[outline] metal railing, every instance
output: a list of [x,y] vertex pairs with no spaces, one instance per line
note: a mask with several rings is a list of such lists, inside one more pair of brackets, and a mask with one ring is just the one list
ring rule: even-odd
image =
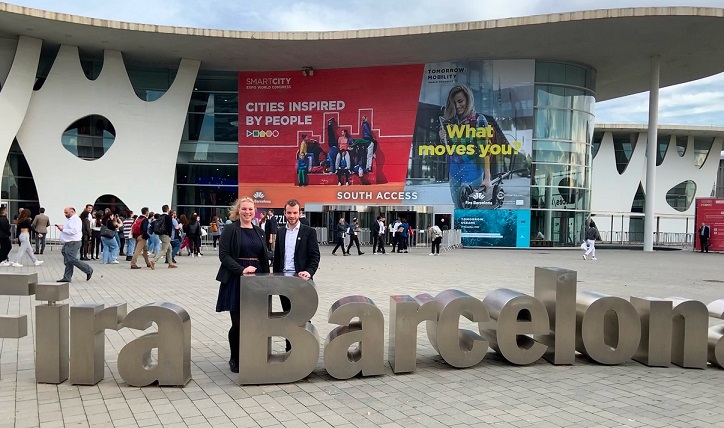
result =
[[[667,246],[678,246],[687,247],[693,245],[694,241],[694,233],[664,232],[654,232],[654,245]],[[626,244],[639,245],[644,243],[644,232],[626,232],[616,231],[608,232],[601,232],[601,242],[611,244]]]
[[[412,234],[408,238],[408,247],[419,248],[431,247],[431,242],[430,235],[426,230],[414,229]],[[461,230],[447,230],[443,232],[443,238],[441,244],[441,249],[448,251],[452,249],[461,247]],[[318,242],[322,245],[330,245],[334,244],[334,240],[330,240],[328,228],[320,227],[315,227]],[[372,245],[372,237],[370,229],[363,229],[358,236],[361,245]],[[391,235],[388,231],[385,235],[386,245],[390,245],[391,239]],[[345,237],[345,245],[349,244],[349,237]]]

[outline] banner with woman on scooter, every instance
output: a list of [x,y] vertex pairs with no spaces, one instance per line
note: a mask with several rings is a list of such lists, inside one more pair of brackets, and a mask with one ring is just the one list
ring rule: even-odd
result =
[[[423,179],[424,191],[419,192],[423,204],[429,197],[438,203],[446,196],[455,209],[456,226],[462,229],[463,244],[470,246],[528,246],[529,234],[526,229],[530,216],[530,180],[533,114],[534,62],[527,60],[505,61],[456,61],[426,65],[422,84],[416,124],[429,124],[430,132],[413,142],[413,164],[417,161],[422,167],[420,173],[424,175],[424,166],[434,174],[436,190]],[[412,166],[406,191],[416,191],[416,167]],[[508,210],[519,211],[511,214]]]

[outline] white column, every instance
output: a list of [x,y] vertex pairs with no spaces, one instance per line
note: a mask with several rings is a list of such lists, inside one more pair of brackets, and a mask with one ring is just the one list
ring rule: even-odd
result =
[[646,150],[647,159],[646,168],[645,205],[644,212],[645,216],[644,221],[644,251],[653,251],[653,238],[655,223],[655,195],[656,173],[656,164],[658,145],[657,139],[659,84],[660,64],[660,56],[653,56],[651,59],[651,74],[649,104],[648,138]]

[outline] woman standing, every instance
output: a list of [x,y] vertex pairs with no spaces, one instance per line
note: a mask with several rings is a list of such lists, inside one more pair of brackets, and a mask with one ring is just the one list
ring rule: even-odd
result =
[[201,225],[198,220],[198,215],[194,212],[190,217],[187,226],[183,229],[185,229],[186,235],[189,240],[189,248],[193,256],[196,257],[200,255],[201,235]]
[[222,232],[219,242],[219,257],[221,265],[215,279],[221,282],[217,301],[216,312],[230,311],[231,327],[228,334],[231,353],[229,364],[232,373],[239,373],[239,360],[240,288],[240,276],[258,273],[269,273],[269,262],[266,249],[264,233],[261,228],[252,224],[255,213],[253,198],[243,197],[236,201],[230,209],[229,217],[232,223],[227,225]]
[[119,249],[117,238],[117,224],[114,213],[106,212],[102,219],[101,223],[108,229],[112,230],[114,234],[112,237],[107,237],[100,235],[101,241],[103,244],[102,257],[102,264],[116,264],[120,263],[116,259],[118,255]]
[[23,209],[18,217],[16,221],[17,229],[17,237],[20,243],[20,247],[15,255],[14,261],[12,261],[11,266],[16,267],[22,267],[23,265],[18,263],[25,252],[33,262],[34,266],[39,266],[44,262],[37,259],[33,253],[34,253],[30,243],[31,215],[31,211],[27,209]]
[[91,260],[95,260],[100,259],[100,249],[101,245],[100,230],[103,223],[103,212],[99,210],[94,213],[94,220],[92,221],[91,232],[91,246],[90,248]]

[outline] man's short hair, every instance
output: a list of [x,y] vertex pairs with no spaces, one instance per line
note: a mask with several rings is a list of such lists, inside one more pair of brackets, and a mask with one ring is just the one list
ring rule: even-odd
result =
[[45,208],[43,207],[42,206],[39,210],[40,213],[45,213]]
[[147,215],[149,210],[148,207],[143,207],[141,210],[142,215],[146,216]]
[[86,206],[86,208],[91,207],[92,209],[93,205],[94,204],[86,204],[85,208]]
[[171,208],[166,204],[162,206],[162,212],[166,212]]
[[[290,199],[285,203],[285,207],[288,206],[300,206],[300,202],[298,200],[294,199]],[[271,209],[270,211],[272,211]]]

